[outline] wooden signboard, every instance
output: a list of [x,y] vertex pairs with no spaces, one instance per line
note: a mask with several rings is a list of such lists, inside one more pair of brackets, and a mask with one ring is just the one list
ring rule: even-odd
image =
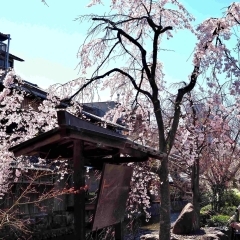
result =
[[131,167],[118,165],[109,164],[105,164],[103,170],[103,174],[101,179],[100,188],[100,192],[98,196],[98,199],[95,214],[93,221],[93,226],[92,230],[94,231],[102,228],[116,224],[120,222],[124,219],[124,215],[126,207],[126,203],[129,193],[130,185],[130,181],[132,176],[133,170]]

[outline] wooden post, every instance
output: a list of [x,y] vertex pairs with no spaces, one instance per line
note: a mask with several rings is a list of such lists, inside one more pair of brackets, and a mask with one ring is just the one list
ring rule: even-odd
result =
[[116,224],[115,225],[115,240],[123,240],[123,229],[122,225],[123,225],[122,221]]
[[[85,192],[83,191],[78,192],[80,193],[74,194],[74,226],[75,240],[85,240]],[[80,188],[85,186],[84,166],[83,151],[83,141],[81,140],[74,140],[73,153],[73,171],[74,169],[73,178],[74,183],[73,185],[76,190],[79,190]]]

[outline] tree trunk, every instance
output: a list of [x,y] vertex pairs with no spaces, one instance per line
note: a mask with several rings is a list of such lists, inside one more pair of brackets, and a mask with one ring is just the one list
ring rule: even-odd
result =
[[160,209],[160,220],[159,239],[162,240],[169,240],[170,238],[170,228],[171,224],[170,219],[170,195],[169,182],[168,173],[169,175],[168,166],[168,156],[167,156],[162,159],[159,173],[160,183],[160,192],[161,196]]
[[197,229],[195,230],[200,229],[200,199],[199,182],[199,158],[197,158],[194,163],[192,167],[192,179],[191,177],[192,190],[193,196],[192,201],[194,209],[196,213],[196,223],[195,228]]
[[217,206],[216,201],[217,203],[216,198],[216,185],[213,185],[212,188],[212,210],[216,212],[217,212],[216,207]]

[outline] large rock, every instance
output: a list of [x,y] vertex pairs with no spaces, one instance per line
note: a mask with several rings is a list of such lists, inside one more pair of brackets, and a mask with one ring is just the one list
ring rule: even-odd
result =
[[196,227],[196,223],[197,217],[192,204],[190,203],[188,203],[183,209],[175,222],[173,226],[173,228],[172,232],[175,234],[183,234],[181,235],[189,234],[194,231],[197,230]]

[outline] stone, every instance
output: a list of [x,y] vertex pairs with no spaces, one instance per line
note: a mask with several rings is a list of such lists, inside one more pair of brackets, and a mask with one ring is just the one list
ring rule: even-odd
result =
[[213,227],[209,227],[211,228],[208,228],[206,234],[201,237],[201,240],[227,240],[229,239],[228,236],[217,228]]
[[145,234],[147,235],[142,235],[140,238],[140,240],[159,240],[159,238],[158,234]]
[[209,233],[201,237],[201,240],[228,240],[228,236],[223,233],[219,231],[211,233]]
[[220,238],[217,238],[217,236],[213,234],[207,234],[203,236],[202,235],[201,240],[216,240]]
[[178,240],[180,239],[173,236],[171,236],[170,240]]
[[197,217],[192,204],[190,203],[188,203],[183,209],[177,219],[173,225],[173,230],[171,231],[175,234],[179,234],[184,235],[189,234],[194,231],[197,230],[196,227],[196,223]]

